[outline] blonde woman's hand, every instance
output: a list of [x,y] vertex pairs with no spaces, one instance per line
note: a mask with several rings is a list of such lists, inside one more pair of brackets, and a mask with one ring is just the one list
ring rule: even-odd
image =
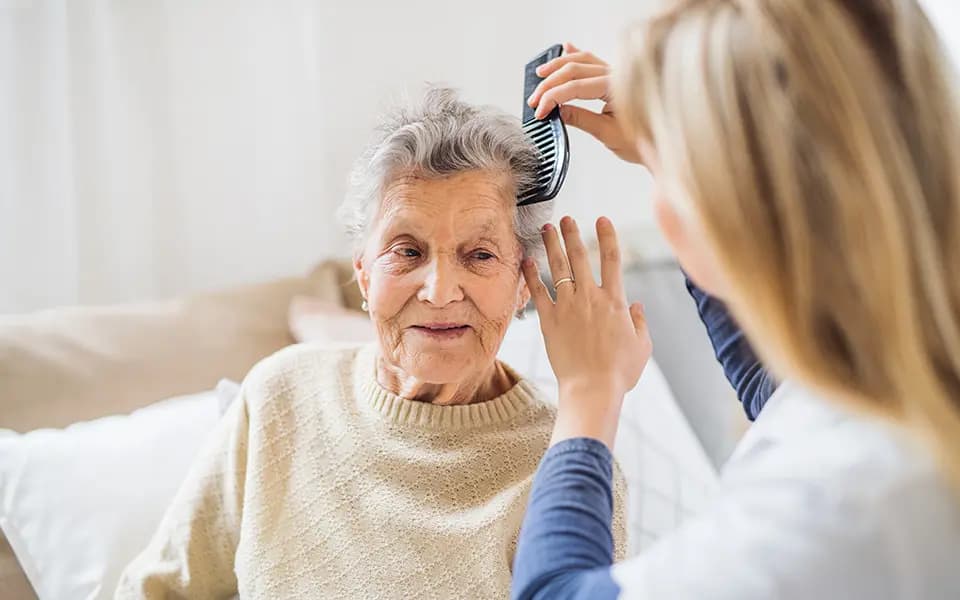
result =
[[624,395],[635,386],[652,352],[652,344],[640,303],[628,307],[623,288],[619,250],[615,229],[607,218],[598,219],[596,227],[601,259],[601,284],[595,282],[584,245],[575,220],[564,216],[560,224],[566,248],[564,253],[556,228],[547,224],[542,233],[557,297],[555,303],[540,278],[534,261],[524,260],[523,272],[538,313],[549,359],[559,384],[559,407],[553,442],[574,437],[594,437],[612,447]]
[[[539,67],[537,73],[544,78],[528,99],[528,104],[536,109],[537,118],[545,118],[558,104],[564,122],[593,136],[620,158],[628,162],[643,164],[635,142],[626,137],[617,122],[611,97],[610,65],[588,52],[581,51],[570,43],[564,43],[564,54]],[[577,99],[584,100],[600,99],[605,103],[600,113],[566,103]]]

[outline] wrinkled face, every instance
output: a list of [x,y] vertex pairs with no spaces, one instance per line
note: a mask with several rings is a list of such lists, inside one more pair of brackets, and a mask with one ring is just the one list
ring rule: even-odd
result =
[[387,363],[424,382],[436,384],[452,383],[474,377],[491,365],[508,326],[516,311],[527,303],[529,295],[519,270],[522,252],[513,229],[514,196],[508,179],[503,175],[474,171],[434,180],[406,177],[396,180],[385,191],[378,216],[361,255],[355,260],[356,277],[368,302],[370,314],[378,332],[382,354]]

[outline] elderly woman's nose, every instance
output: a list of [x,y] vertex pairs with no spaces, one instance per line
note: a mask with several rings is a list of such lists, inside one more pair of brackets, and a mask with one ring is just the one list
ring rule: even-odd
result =
[[420,300],[439,306],[443,306],[451,302],[462,300],[464,296],[458,266],[454,260],[444,255],[436,255],[426,266],[424,281],[418,296]]

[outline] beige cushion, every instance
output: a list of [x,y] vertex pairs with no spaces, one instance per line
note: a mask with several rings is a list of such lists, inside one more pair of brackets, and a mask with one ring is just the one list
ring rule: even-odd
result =
[[320,268],[329,269],[334,277],[341,292],[341,303],[343,307],[353,310],[359,311],[362,303],[362,296],[355,278],[352,263],[347,260],[338,260],[325,263]]
[[308,295],[334,302],[342,302],[342,292],[337,282],[339,270],[331,263],[324,263],[306,277],[294,277],[222,291],[191,296],[163,302],[122,306],[68,308],[0,318],[0,427],[22,432],[41,427],[63,427],[70,423],[133,410],[164,398],[213,388],[220,378],[242,379],[248,369],[260,359],[293,342],[288,326],[288,306],[295,295]]
[[8,542],[0,531],[0,598],[7,600],[35,600],[37,597],[22,569]]

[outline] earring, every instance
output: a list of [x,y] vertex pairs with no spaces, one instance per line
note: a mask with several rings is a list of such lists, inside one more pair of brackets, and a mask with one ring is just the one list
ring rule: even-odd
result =
[[369,306],[367,300],[364,298],[362,302],[360,307],[362,311],[367,312],[369,311]]

